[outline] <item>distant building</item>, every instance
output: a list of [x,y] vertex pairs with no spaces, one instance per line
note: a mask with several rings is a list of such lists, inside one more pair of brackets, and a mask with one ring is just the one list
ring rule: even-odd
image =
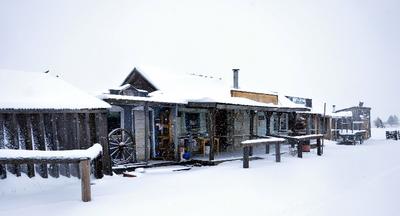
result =
[[335,111],[335,113],[347,112],[351,112],[352,116],[351,117],[348,121],[348,129],[355,130],[365,130],[366,132],[366,137],[364,138],[370,138],[371,136],[371,108],[369,107],[365,107],[363,102],[359,102],[359,105]]

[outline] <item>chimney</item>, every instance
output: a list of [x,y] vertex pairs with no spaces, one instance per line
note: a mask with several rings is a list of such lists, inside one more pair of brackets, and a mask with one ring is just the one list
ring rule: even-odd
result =
[[239,77],[238,78],[239,74],[239,69],[232,69],[233,73],[233,88],[235,89],[239,89],[239,79],[238,81]]
[[332,105],[332,111],[333,113],[336,112],[336,105]]
[[359,103],[359,107],[363,107],[364,103],[365,102],[360,101]]

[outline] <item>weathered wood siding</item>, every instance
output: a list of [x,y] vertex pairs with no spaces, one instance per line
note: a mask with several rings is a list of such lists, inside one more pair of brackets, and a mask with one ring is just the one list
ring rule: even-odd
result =
[[242,91],[238,90],[231,90],[231,96],[234,97],[238,97],[245,98],[256,101],[264,103],[272,103],[276,105],[278,104],[278,96],[276,95],[259,93]]
[[[65,113],[48,112],[44,113],[37,112],[31,113],[26,113],[19,111],[2,113],[0,110],[0,149],[7,149],[41,150],[48,151],[80,149],[87,149],[95,143],[102,143],[104,150],[103,167],[99,170],[111,175],[111,168],[109,163],[107,139],[107,124],[105,111],[101,112]],[[77,164],[38,164],[34,166],[33,164],[26,164],[18,165],[8,164],[5,166],[0,166],[0,178],[5,178],[7,175],[5,168],[10,173],[18,176],[24,173],[30,177],[37,175],[46,178],[49,176],[57,178],[61,175],[69,177],[72,176],[80,177],[79,169]]]
[[236,148],[240,148],[241,146],[241,142],[245,140],[249,139],[250,133],[250,117],[249,112],[240,110],[235,110],[234,113],[234,139],[234,147]]
[[[145,160],[145,118],[144,111],[142,110],[135,110],[134,113],[134,120],[135,134],[134,132],[136,143],[136,153],[137,159],[138,161],[142,161]],[[148,146],[147,150],[149,153],[150,149],[149,146]],[[147,142],[150,143],[150,140]]]

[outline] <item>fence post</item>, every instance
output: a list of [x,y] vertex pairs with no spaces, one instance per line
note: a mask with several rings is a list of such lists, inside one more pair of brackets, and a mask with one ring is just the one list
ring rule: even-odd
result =
[[317,155],[320,156],[322,155],[322,150],[321,139],[317,139]]
[[248,147],[247,145],[243,147],[243,168],[249,168],[249,145]]
[[297,143],[298,158],[302,158],[303,145],[302,141],[298,140]]
[[281,162],[280,147],[280,143],[278,142],[276,142],[275,147],[276,161],[277,162]]
[[88,159],[84,160],[83,159],[80,163],[81,177],[81,184],[82,200],[83,202],[87,202],[91,201],[91,197],[90,178],[90,160]]

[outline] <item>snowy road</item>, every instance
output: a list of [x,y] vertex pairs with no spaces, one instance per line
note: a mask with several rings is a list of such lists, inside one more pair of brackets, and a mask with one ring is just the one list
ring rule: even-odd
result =
[[370,215],[399,215],[400,209],[399,201],[400,193],[400,141],[385,141],[378,135],[373,139],[369,140],[362,145],[352,146],[339,146],[328,142],[322,157],[318,157],[315,153],[305,154],[303,159],[283,155],[282,163],[276,164],[272,155],[266,160],[252,161],[250,169],[242,169],[240,161],[225,163],[215,167],[202,167],[180,172],[148,172],[137,178],[124,178],[115,176],[96,181],[92,188],[93,201],[89,203],[80,202],[80,182],[74,179],[52,180],[35,179],[28,182],[25,178],[0,180],[0,215],[21,215],[29,213],[29,215],[116,215],[120,214],[135,215],[238,215],[253,213],[257,215]]

